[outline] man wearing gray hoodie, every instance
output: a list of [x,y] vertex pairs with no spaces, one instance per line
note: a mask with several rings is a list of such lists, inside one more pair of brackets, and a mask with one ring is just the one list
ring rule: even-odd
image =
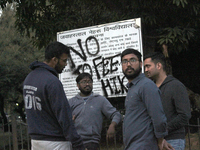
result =
[[77,95],[69,100],[69,102],[72,112],[73,117],[75,124],[76,129],[78,133],[82,137],[84,145],[87,150],[99,150],[99,142],[101,138],[102,125],[103,121],[103,115],[105,115],[109,120],[110,118],[111,122],[107,131],[107,138],[111,138],[114,136],[115,132],[115,126],[119,123],[121,122],[122,118],[120,113],[111,104],[106,98],[98,94],[96,94],[92,92],[93,88],[93,81],[92,76],[88,73],[81,73],[76,79],[77,85],[80,91]]

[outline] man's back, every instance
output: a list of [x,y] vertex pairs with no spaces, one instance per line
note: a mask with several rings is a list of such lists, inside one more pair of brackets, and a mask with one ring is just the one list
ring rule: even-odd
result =
[[[56,118],[57,116],[54,115],[54,111],[57,111],[57,114],[60,114],[59,110],[53,108],[56,107],[60,107],[59,103],[63,103],[63,105],[66,105],[65,101],[59,100],[60,99],[56,98],[56,95],[63,95],[55,92],[59,90],[62,94],[62,86],[59,80],[56,75],[56,72],[53,72],[53,69],[42,63],[35,63],[36,68],[28,75],[24,82],[24,87],[25,107],[27,116],[27,120],[29,128],[29,135],[30,133],[32,139],[47,139],[51,140],[55,139],[56,136],[57,140],[65,141],[66,139],[63,135],[62,130]],[[70,110],[66,110],[64,111],[68,111]]]
[[51,43],[46,47],[45,52],[45,58],[44,62],[40,62],[36,61],[31,64],[30,67],[33,71],[27,76],[24,82],[23,89],[23,93],[27,118],[28,126],[29,133],[31,137],[31,150],[46,149],[67,149],[69,150],[74,149],[83,150],[84,148],[82,140],[75,130],[74,124],[72,120],[72,116],[70,107],[64,91],[62,83],[58,80],[58,73],[61,73],[67,64],[68,57],[70,53],[69,48],[65,45],[61,43],[56,41]]

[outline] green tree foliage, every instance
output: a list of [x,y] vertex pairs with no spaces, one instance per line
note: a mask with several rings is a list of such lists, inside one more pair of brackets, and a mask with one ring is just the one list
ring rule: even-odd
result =
[[[0,18],[0,74],[0,101],[1,105],[0,110],[2,116],[5,120],[5,116],[4,109],[5,109],[4,105],[7,106],[13,106],[7,111],[11,111],[15,110],[18,111],[22,116],[23,114],[23,110],[22,106],[21,108],[14,107],[16,103],[22,104],[23,102],[22,91],[22,85],[23,81],[30,70],[28,66],[33,61],[41,56],[41,51],[36,50],[32,45],[29,38],[23,36],[16,30],[15,25],[15,21],[16,21],[14,16],[16,11],[14,5],[10,5],[6,7],[5,7]],[[3,121],[6,122],[6,120]]]
[[1,7],[5,7],[6,3],[17,2],[17,10],[16,14],[17,18],[16,23],[18,30],[30,36],[30,28],[35,33],[34,42],[40,48],[47,45],[51,41],[56,40],[56,32],[96,25],[106,23],[128,19],[142,17],[142,32],[144,44],[144,48],[155,46],[157,42],[159,45],[166,44],[170,47],[170,50],[178,53],[183,50],[188,49],[188,44],[194,40],[198,40],[196,36],[199,31],[200,17],[200,0],[91,0],[21,0],[1,0]]

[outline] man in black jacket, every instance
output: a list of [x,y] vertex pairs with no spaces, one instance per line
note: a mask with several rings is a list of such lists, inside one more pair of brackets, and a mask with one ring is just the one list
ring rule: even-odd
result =
[[156,52],[153,53],[148,55],[144,57],[144,63],[145,71],[146,75],[154,81],[161,91],[161,98],[166,117],[167,117],[167,124],[168,134],[165,138],[166,141],[176,150],[184,150],[185,146],[185,125],[187,125],[191,116],[190,105],[190,103],[187,91],[184,85],[178,80],[171,75],[167,75],[166,70],[166,61],[165,57],[162,53]]
[[53,42],[48,45],[45,51],[45,59],[44,63],[36,61],[31,64],[30,67],[32,70],[26,78],[23,85],[23,93],[27,118],[28,128],[29,133],[31,137],[32,150],[48,149],[49,150],[57,149],[62,150],[73,150],[71,149],[83,150],[84,148],[81,137],[77,133],[75,129],[69,104],[64,91],[63,86],[58,77],[58,73],[61,73],[64,68],[67,64],[67,60],[69,55],[69,48],[63,44],[59,42]]

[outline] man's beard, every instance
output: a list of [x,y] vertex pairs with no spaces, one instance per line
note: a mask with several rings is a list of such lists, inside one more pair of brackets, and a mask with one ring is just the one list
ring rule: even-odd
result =
[[[128,74],[124,73],[127,71],[123,71],[124,74],[127,79],[130,80],[136,78],[141,72],[142,68],[140,66],[139,68],[135,70],[136,69],[130,68],[135,71],[134,72],[133,74]],[[129,68],[131,67],[127,68],[127,69],[131,69]]]
[[88,95],[93,91],[91,90],[87,91],[80,89],[78,90],[80,90],[82,94],[87,95]]
[[63,68],[62,70],[61,67],[59,63],[57,63],[55,67],[55,71],[56,70],[58,74],[62,73]]

